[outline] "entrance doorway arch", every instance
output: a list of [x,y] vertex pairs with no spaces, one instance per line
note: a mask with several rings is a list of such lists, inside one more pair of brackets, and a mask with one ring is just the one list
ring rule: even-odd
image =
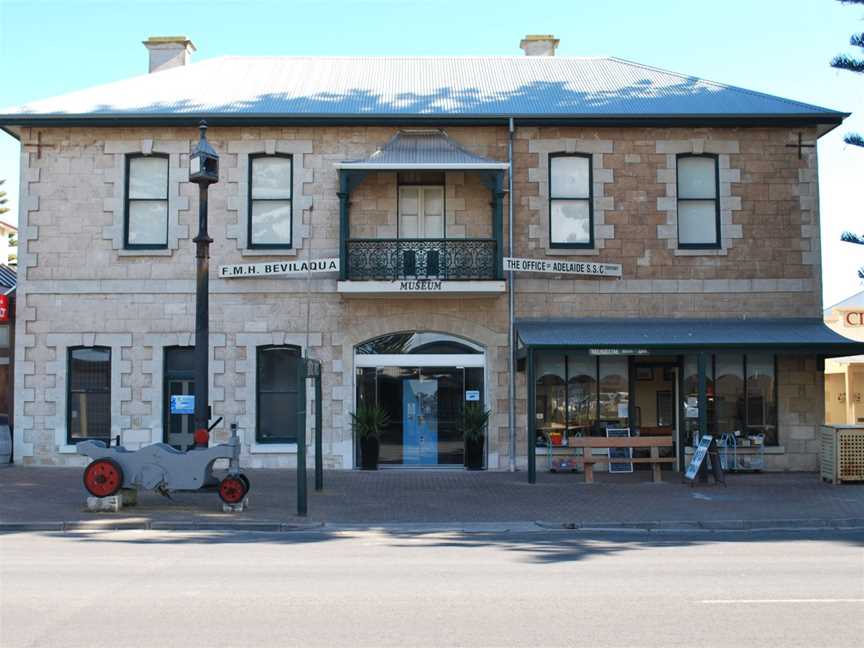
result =
[[355,408],[370,405],[380,405],[388,414],[390,422],[382,434],[379,461],[382,466],[438,467],[445,466],[462,466],[464,462],[464,448],[458,422],[466,402],[475,402],[481,406],[486,404],[486,352],[484,347],[470,340],[445,333],[425,331],[407,331],[382,335],[356,345],[354,350],[355,382]]

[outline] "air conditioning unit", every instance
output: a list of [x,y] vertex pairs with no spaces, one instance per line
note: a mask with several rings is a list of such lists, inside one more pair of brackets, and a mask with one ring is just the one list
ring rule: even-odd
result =
[[864,426],[857,425],[851,426],[836,425],[838,426],[822,426],[820,434],[821,450],[821,478],[835,484],[844,482],[859,481],[864,481]]

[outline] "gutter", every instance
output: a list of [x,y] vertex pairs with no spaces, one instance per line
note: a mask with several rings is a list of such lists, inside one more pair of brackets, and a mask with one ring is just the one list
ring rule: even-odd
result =
[[428,114],[384,114],[374,115],[352,114],[287,114],[283,113],[235,114],[201,112],[180,114],[70,114],[56,113],[40,115],[10,114],[0,115],[0,126],[61,127],[176,126],[196,126],[201,119],[206,119],[210,126],[306,126],[375,125],[406,124],[440,126],[444,125],[509,126],[510,120],[517,120],[524,126],[562,125],[587,126],[735,126],[747,127],[768,126],[787,126],[840,125],[851,113],[834,112],[787,114],[674,114],[595,114],[591,115],[555,114],[490,115]]

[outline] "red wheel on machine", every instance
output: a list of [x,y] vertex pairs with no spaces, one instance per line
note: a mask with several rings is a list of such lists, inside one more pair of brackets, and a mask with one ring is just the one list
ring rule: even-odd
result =
[[244,483],[246,493],[247,495],[251,488],[251,484],[248,478],[245,474],[240,473],[236,476]]
[[123,482],[123,472],[119,464],[110,458],[100,458],[90,463],[85,469],[83,479],[85,487],[90,494],[96,497],[108,497],[114,495],[121,489]]
[[245,484],[238,476],[233,476],[229,475],[220,482],[219,489],[219,495],[223,502],[230,504],[237,504],[242,501],[247,491]]

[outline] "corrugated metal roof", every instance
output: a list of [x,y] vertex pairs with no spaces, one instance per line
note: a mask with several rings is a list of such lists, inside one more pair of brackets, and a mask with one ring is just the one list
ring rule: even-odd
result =
[[15,270],[4,264],[0,264],[0,290],[5,293],[11,288],[15,288],[17,284],[17,274]]
[[838,334],[826,326],[821,319],[801,318],[767,319],[759,318],[742,320],[716,319],[587,319],[574,320],[521,320],[517,322],[518,337],[524,345],[533,347],[562,346],[585,348],[679,348],[683,349],[712,348],[788,348],[847,355],[864,352],[864,343],[853,341]]
[[836,111],[613,58],[522,57],[402,57],[396,58],[222,57],[25,104],[0,111],[0,123],[21,116],[155,116],[159,115],[326,116],[540,116],[747,116],[844,116]]
[[495,161],[469,152],[448,137],[443,130],[400,130],[384,145],[366,159],[342,162],[335,166],[342,168],[367,169],[421,169],[425,168],[444,169],[502,169],[510,166],[505,162]]

